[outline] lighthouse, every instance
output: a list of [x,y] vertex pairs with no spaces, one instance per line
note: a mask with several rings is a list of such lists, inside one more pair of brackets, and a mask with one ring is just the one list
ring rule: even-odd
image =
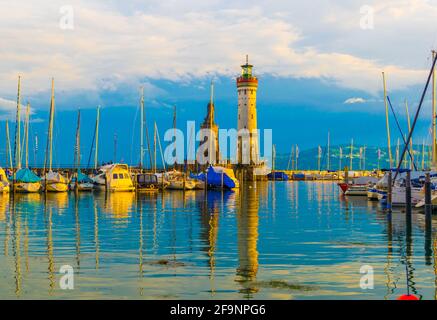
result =
[[249,64],[247,54],[246,56],[246,63],[240,66],[242,67],[241,74],[236,80],[238,95],[238,131],[239,133],[237,145],[237,163],[245,165],[257,165],[259,162],[259,151],[257,125],[257,117],[256,100],[258,84],[258,80],[252,73],[253,65]]

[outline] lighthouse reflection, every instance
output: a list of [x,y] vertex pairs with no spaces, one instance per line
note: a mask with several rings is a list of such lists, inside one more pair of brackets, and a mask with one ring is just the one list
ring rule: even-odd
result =
[[236,272],[236,281],[241,284],[240,292],[247,298],[251,298],[253,293],[255,293],[259,290],[256,285],[255,282],[258,270],[258,253],[257,248],[259,219],[258,215],[259,205],[259,201],[256,186],[256,184],[249,184],[240,189],[239,205],[237,211],[237,225],[238,235],[237,237],[239,265]]

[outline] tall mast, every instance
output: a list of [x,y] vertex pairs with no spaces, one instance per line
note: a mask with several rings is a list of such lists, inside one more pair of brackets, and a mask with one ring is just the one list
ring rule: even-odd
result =
[[421,164],[422,170],[426,169],[425,168],[425,140],[423,140],[422,147],[422,157],[421,161],[422,159]]
[[20,118],[21,114],[21,100],[20,102],[21,96],[21,76],[19,76],[18,79],[17,101],[16,116],[15,140],[14,147],[15,145],[14,155],[14,163],[17,170],[21,168],[21,147],[20,143],[21,139],[20,135],[21,131],[21,125],[20,127],[21,122]]
[[157,170],[157,137],[156,126],[156,122],[154,122],[154,170],[155,174]]
[[8,120],[6,120],[6,132],[7,146],[9,162],[9,166],[12,170],[13,166],[12,155],[11,148],[10,137],[9,133],[9,129]]
[[339,166],[338,170],[341,170],[342,163],[343,151],[342,147],[340,145],[339,150]]
[[48,137],[49,160],[49,171],[53,170],[52,169],[52,150],[53,132],[54,112],[55,106],[54,87],[54,78],[52,78],[51,96],[50,113]]
[[[431,163],[431,168],[434,169],[437,167],[437,156],[436,135],[436,79],[435,68],[433,69],[432,78],[432,144],[431,148],[432,152]],[[436,55],[436,51],[434,49],[432,52],[433,62],[434,60]]]
[[297,162],[299,159],[299,148],[297,144],[296,146],[296,150],[295,148],[296,152],[295,154],[296,156],[296,162],[295,167],[296,165],[296,171],[297,169]]
[[144,131],[143,133],[144,127],[144,89],[145,88],[141,87],[141,91],[140,110],[141,117],[140,132],[140,169],[142,169],[144,164],[143,165],[144,147],[143,141]]
[[210,114],[209,119],[210,135],[209,139],[210,144],[209,149],[210,151],[208,152],[210,163],[211,163],[213,148],[212,149],[213,141],[213,135],[214,135],[213,131],[213,127],[212,123],[214,108],[213,102],[214,92],[214,85],[213,81],[211,81],[210,96]]
[[161,143],[160,144],[160,139],[158,129],[156,122],[155,123],[156,134],[160,150],[161,158],[162,163],[164,171],[165,173],[166,169],[164,155]]
[[395,150],[396,154],[396,163],[399,163],[399,156],[400,146],[400,142],[399,138],[397,139],[396,152]]
[[389,159],[390,168],[392,167],[393,163],[392,159],[391,144],[390,132],[389,119],[389,115],[387,98],[386,81],[384,72],[382,72],[383,81],[384,93],[384,99],[386,115],[386,120],[387,140],[387,145],[388,149]]
[[75,151],[75,155],[74,159],[76,168],[79,169],[80,165],[80,114],[81,116],[80,110],[78,110],[77,123],[76,134]]
[[95,134],[96,144],[95,151],[94,164],[94,168],[97,169],[98,163],[98,148],[99,134],[99,130],[100,112],[100,106],[98,106],[97,109],[96,121]]
[[328,134],[327,149],[327,170],[330,170],[330,133],[328,130]]
[[[176,105],[174,105],[173,114],[173,125],[175,144],[176,142]],[[177,159],[175,162],[175,166],[177,163]],[[160,144],[160,139],[159,142]],[[158,138],[159,140],[159,137]]]
[[273,145],[272,148],[272,169],[273,173],[275,169],[275,162],[276,152],[275,145]]
[[113,156],[115,164],[117,161],[117,133],[114,133],[113,138],[113,142],[114,154]]
[[[413,144],[413,140],[411,136],[410,143],[411,154],[410,161],[410,168],[413,169],[414,165],[414,155]],[[412,131],[411,130],[411,127],[409,111],[408,104],[407,100],[405,99],[406,114],[407,118],[408,128],[408,132]]]
[[319,173],[321,169],[321,162],[322,150],[319,144],[318,149],[318,169]]
[[350,152],[350,170],[354,169],[353,168],[353,138],[351,139]]
[[30,103],[27,104],[26,113],[25,132],[25,167],[28,168],[29,164],[28,148],[29,146],[29,129],[30,111]]

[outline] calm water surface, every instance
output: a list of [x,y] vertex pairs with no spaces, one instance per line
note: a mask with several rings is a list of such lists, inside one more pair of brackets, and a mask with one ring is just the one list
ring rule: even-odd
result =
[[[426,299],[436,299],[437,262],[435,233],[425,233],[424,215],[414,214],[411,228],[407,228],[403,212],[394,212],[390,221],[377,203],[361,198],[343,198],[334,182],[265,182],[243,186],[238,192],[169,191],[155,195],[127,193],[113,194],[48,194],[47,198],[38,194],[16,195],[13,202],[8,195],[0,196],[0,299],[32,298],[92,299],[96,298],[159,299],[371,299],[394,299],[407,291],[407,273],[410,291]],[[375,279],[374,290],[364,290],[359,287],[361,265],[373,266]],[[74,290],[61,290],[59,284],[62,275],[59,271],[64,264],[74,268]]]

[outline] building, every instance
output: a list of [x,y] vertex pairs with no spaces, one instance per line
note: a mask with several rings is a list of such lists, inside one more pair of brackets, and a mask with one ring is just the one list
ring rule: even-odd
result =
[[[207,106],[207,114],[202,124],[201,125],[201,129],[207,129],[212,130],[212,144],[206,147],[204,153],[204,157],[208,159],[208,163],[213,164],[217,164],[220,160],[219,141],[218,132],[219,128],[215,121],[215,108],[213,98],[214,98],[213,93],[213,83],[211,83],[211,94],[210,101]],[[199,148],[206,143],[210,143],[207,135],[199,144]],[[215,154],[215,159],[213,158],[209,159],[209,150],[212,149]],[[210,135],[211,137],[211,132]]]
[[[240,67],[242,68],[241,75],[236,80],[238,95],[238,131],[239,133],[237,145],[237,161],[238,165],[249,165],[251,166],[259,164],[259,148],[257,126],[257,117],[256,100],[258,84],[258,80],[252,73],[253,65],[248,64],[248,56],[246,56],[246,63]],[[240,133],[245,132],[244,135]]]

